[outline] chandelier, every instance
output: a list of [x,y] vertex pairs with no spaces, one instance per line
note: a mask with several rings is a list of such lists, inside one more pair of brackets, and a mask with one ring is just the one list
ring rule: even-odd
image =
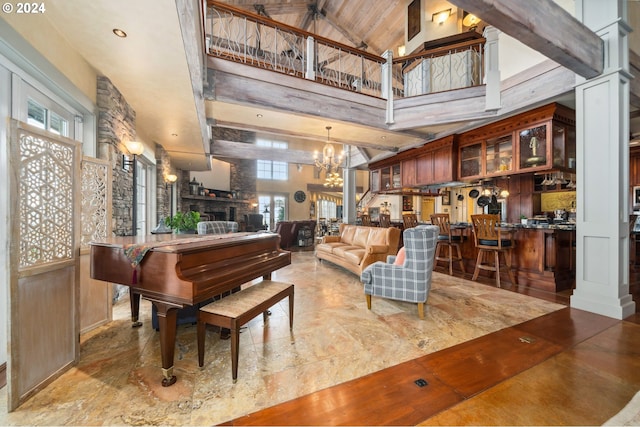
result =
[[330,141],[330,134],[331,126],[327,126],[327,141],[323,149],[322,154],[322,159],[318,159],[318,150],[314,151],[313,159],[316,167],[323,169],[327,171],[327,178],[329,178],[330,174],[338,172],[338,170],[342,162],[343,152],[336,156],[335,149],[333,145]]
[[337,187],[342,187],[343,185],[343,178],[341,177],[339,172],[327,172],[327,177],[326,175],[324,186],[332,188]]

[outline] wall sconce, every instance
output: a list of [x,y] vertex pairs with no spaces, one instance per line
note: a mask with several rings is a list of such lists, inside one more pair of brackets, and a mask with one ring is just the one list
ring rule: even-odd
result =
[[470,27],[470,29],[475,29],[478,25],[480,21],[480,19],[476,16],[472,14],[468,13],[468,15],[465,11],[466,15],[463,19],[462,24],[465,27]]
[[406,46],[404,45],[400,45],[402,46],[398,46],[398,56],[402,57],[403,56],[406,54]]
[[128,156],[123,153],[123,164],[122,168],[128,171],[130,167],[134,165],[136,160],[136,155],[141,155],[144,151],[144,147],[142,143],[137,141],[129,141],[125,143],[128,152],[133,156],[133,160],[129,160]]
[[130,167],[133,172],[132,178],[133,182],[133,190],[132,221],[132,236],[137,236],[137,180],[136,161],[136,157],[144,152],[144,147],[142,143],[137,141],[128,141],[125,145],[130,154],[134,157],[131,161],[123,153],[123,169],[128,171]]
[[443,10],[432,14],[432,22],[436,22],[438,25],[442,25],[449,17],[450,16],[452,11],[450,7],[449,9]]

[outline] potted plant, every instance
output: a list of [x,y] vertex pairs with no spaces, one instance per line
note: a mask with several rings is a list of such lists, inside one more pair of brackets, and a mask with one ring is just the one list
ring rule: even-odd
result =
[[527,223],[527,217],[524,215],[520,215],[521,224],[523,225],[527,225],[528,221]]
[[177,212],[173,217],[167,217],[165,220],[165,224],[169,227],[173,229],[179,234],[195,234],[197,229],[197,225],[200,220],[200,212],[190,211],[186,213],[181,212]]

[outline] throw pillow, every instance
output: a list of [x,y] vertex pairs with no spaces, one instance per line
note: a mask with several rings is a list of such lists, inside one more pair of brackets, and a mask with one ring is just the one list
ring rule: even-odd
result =
[[398,265],[401,266],[404,264],[405,258],[405,249],[403,246],[398,252],[396,256],[396,258],[394,262],[394,265]]

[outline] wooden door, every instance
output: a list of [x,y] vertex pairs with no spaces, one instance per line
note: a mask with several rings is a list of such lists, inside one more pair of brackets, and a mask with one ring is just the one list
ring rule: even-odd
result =
[[422,205],[421,218],[418,218],[419,221],[430,221],[431,215],[435,213],[435,198],[431,197],[422,197]]
[[77,311],[79,294],[79,184],[81,151],[79,143],[12,120],[10,125],[9,150],[10,225],[9,230],[9,307],[8,408],[10,412],[73,365],[79,357],[79,319]]

